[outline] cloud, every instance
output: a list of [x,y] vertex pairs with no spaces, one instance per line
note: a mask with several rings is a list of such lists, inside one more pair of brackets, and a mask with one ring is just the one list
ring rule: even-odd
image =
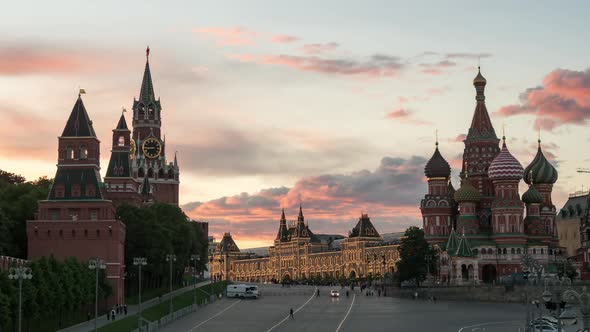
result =
[[300,40],[300,38],[294,36],[288,35],[276,35],[272,37],[272,41],[278,43],[292,43]]
[[466,138],[466,134],[460,134],[455,137],[455,138],[450,141],[453,142],[458,142],[463,143],[463,142]]
[[73,49],[70,47],[65,47],[58,45],[15,43],[4,41],[0,41],[4,45],[0,49],[0,76],[15,76],[45,74],[57,75],[62,74],[69,74],[81,72],[87,73],[100,71],[120,65],[125,55],[118,54],[119,60],[115,61],[111,51],[108,52],[81,47]]
[[495,113],[501,116],[508,117],[518,115],[535,115],[534,127],[548,130],[552,130],[560,126],[567,125],[587,125],[590,117],[590,69],[583,71],[575,71],[564,69],[557,69],[544,76],[543,85],[527,89],[519,96],[520,104],[508,105],[503,107]]
[[420,221],[417,203],[426,190],[424,181],[423,168],[427,159],[415,156],[407,159],[402,158],[384,157],[374,171],[362,170],[345,174],[326,174],[301,178],[291,188],[283,187],[269,188],[253,194],[243,193],[232,196],[223,197],[206,202],[195,202],[184,205],[183,209],[191,218],[209,221],[210,232],[218,237],[230,229],[236,240],[256,240],[269,244],[275,238],[281,207],[286,209],[287,219],[291,220],[296,218],[299,204],[302,203],[305,217],[314,233],[346,234],[354,225],[361,211],[369,213],[380,232],[400,231],[411,225],[419,225]]
[[247,46],[255,44],[255,40],[260,34],[246,28],[237,26],[238,27],[205,27],[192,29],[194,32],[206,38],[214,40],[218,46]]
[[303,45],[302,50],[303,48],[303,52],[309,55],[314,55],[326,53],[331,51],[335,49],[339,46],[339,44],[334,42],[330,42],[328,43],[319,43],[309,44]]
[[474,59],[487,58],[492,57],[492,53],[472,53],[461,52],[457,53],[449,53],[445,54],[445,57],[449,59]]
[[[242,129],[224,126],[201,128],[199,135],[186,140],[181,139],[180,142],[191,142],[174,145],[179,152],[184,169],[194,173],[213,175],[292,175],[300,176],[324,171],[328,169],[340,169],[350,164],[352,160],[371,153],[370,145],[365,142],[355,139],[336,137],[329,137],[304,131],[288,130],[277,130],[273,128]],[[346,145],[346,149],[341,148]]]
[[232,54],[227,57],[244,62],[251,62],[261,64],[281,66],[287,67],[302,71],[308,71],[333,75],[379,77],[393,77],[398,76],[400,72],[406,66],[399,57],[381,54],[377,54],[361,59],[333,58],[329,59],[316,56],[304,56],[288,55],[284,54],[280,55],[268,55]]
[[396,120],[399,122],[403,122],[412,124],[417,125],[422,125],[431,124],[430,122],[416,119],[413,118],[413,112],[403,108],[393,110],[386,115],[386,118]]
[[442,74],[445,70],[449,68],[454,67],[458,64],[457,63],[449,60],[442,60],[435,63],[421,63],[419,66],[423,68],[421,72],[426,74],[433,75],[438,75]]

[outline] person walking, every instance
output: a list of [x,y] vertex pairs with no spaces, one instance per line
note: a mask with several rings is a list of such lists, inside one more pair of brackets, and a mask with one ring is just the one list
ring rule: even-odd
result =
[[294,319],[294,313],[293,308],[290,308],[290,318],[293,319]]
[[128,311],[127,305],[125,304],[124,303],[123,308],[124,314],[127,315]]
[[111,312],[111,320],[114,321],[116,316],[116,312],[114,308]]
[[319,297],[320,296],[320,292],[318,288],[316,292],[316,297]]

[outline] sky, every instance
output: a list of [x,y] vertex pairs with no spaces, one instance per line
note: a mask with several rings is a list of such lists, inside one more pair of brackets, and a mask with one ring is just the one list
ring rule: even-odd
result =
[[504,128],[509,149],[525,167],[534,158],[539,131],[545,153],[560,173],[552,197],[559,210],[570,193],[590,187],[588,174],[575,173],[577,168],[590,166],[587,146],[590,135],[586,129],[590,116],[590,44],[586,43],[588,2],[510,1],[479,2],[475,1],[215,1],[41,1],[32,8],[28,2],[14,2],[4,6],[6,14],[0,22],[0,101],[0,168],[32,178],[55,175],[57,141],[81,87],[85,89],[84,102],[101,142],[102,175],[108,162],[111,134],[123,107],[129,109],[139,92],[148,44],[155,92],[161,98],[163,123],[168,153],[177,150],[181,173],[180,202],[188,217],[210,222],[210,234],[218,239],[228,231],[241,248],[270,245],[276,235],[281,208],[285,209],[288,220],[296,219],[299,204],[313,232],[347,235],[362,212],[368,213],[380,233],[403,231],[407,227],[421,224],[419,203],[427,188],[423,168],[433,151],[437,129],[441,152],[453,168],[453,184],[457,187],[464,135],[469,127],[475,104],[473,81],[479,64],[487,81],[486,104],[498,136]]

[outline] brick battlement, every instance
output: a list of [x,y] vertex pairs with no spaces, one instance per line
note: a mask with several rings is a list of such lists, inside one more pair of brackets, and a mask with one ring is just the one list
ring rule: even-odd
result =
[[7,271],[10,267],[17,266],[21,266],[26,265],[28,261],[23,259],[7,256],[0,256],[0,271]]

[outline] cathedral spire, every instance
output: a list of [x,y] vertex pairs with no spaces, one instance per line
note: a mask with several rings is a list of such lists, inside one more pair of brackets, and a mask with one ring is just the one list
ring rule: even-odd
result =
[[150,50],[148,45],[146,52],[146,63],[140,93],[139,100],[147,102],[148,101],[155,100],[155,96],[153,86],[150,68],[149,65],[149,54]]
[[300,206],[298,218],[298,222],[304,222],[304,218],[302,210],[302,207],[300,203]]
[[480,67],[478,67],[478,75],[473,79],[473,84],[476,90],[476,106],[469,131],[466,140],[482,139],[497,139],[496,134],[491,122],[485,103],[485,96],[484,92],[487,81],[481,73]]

